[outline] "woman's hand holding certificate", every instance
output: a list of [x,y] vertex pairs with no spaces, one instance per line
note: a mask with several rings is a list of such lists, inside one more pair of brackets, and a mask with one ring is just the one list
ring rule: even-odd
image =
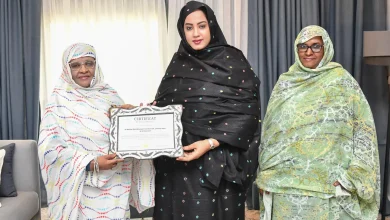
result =
[[110,150],[115,153],[121,158],[132,157],[140,159],[151,159],[160,156],[178,157],[183,155],[183,150],[181,140],[182,133],[183,131],[181,122],[182,106],[180,105],[172,105],[164,107],[148,106],[135,107],[130,105],[117,108],[113,107],[110,111],[111,118],[110,139]]

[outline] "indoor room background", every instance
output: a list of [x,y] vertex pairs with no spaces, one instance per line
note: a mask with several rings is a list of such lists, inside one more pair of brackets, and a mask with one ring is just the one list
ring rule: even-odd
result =
[[[90,44],[95,47],[106,82],[116,89],[126,103],[137,105],[142,102],[152,102],[162,77],[173,54],[177,51],[180,41],[176,26],[180,10],[187,1],[182,0],[0,0],[0,140],[37,139],[41,114],[62,71],[62,53],[71,43],[81,42]],[[214,11],[228,43],[242,50],[260,79],[261,113],[263,118],[272,89],[279,76],[286,71],[294,62],[294,40],[301,29],[308,25],[315,24],[324,27],[328,32],[334,44],[335,51],[334,60],[342,65],[360,84],[373,112],[377,130],[381,163],[382,181],[390,175],[384,173],[385,148],[387,136],[388,95],[387,72],[386,67],[368,65],[363,62],[363,31],[390,31],[390,0],[204,0]],[[248,198],[248,207],[258,209],[256,194],[258,190],[254,187]],[[390,200],[381,211],[390,214]]]

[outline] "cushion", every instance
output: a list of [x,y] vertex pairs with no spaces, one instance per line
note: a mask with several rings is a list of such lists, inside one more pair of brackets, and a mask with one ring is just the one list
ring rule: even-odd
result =
[[33,218],[39,211],[39,197],[36,191],[18,191],[18,197],[0,197],[0,203],[2,203],[2,207],[0,209],[0,220],[28,220]]
[[[5,155],[5,153],[6,153],[4,149],[1,149],[0,152],[0,185],[1,183],[1,170],[2,168]],[[0,202],[0,206],[1,208],[1,204]]]
[[0,185],[1,183],[1,172],[2,168],[5,155],[5,153],[6,153],[4,149],[1,149],[0,152]]
[[6,152],[4,159],[3,166],[1,172],[0,197],[12,197],[17,196],[17,192],[14,184],[13,175],[13,159],[15,148],[15,143],[12,143],[5,146],[0,147],[0,149],[4,149]]

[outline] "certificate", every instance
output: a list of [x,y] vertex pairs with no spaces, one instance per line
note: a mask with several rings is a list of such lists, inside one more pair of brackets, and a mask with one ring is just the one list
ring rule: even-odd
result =
[[160,156],[177,157],[182,156],[183,152],[181,139],[183,131],[181,121],[182,109],[182,105],[171,105],[164,107],[149,106],[141,107],[137,107],[132,109],[110,108],[111,124],[109,136],[110,138],[110,151],[115,153],[121,158],[126,158],[130,157],[140,159],[152,159]]

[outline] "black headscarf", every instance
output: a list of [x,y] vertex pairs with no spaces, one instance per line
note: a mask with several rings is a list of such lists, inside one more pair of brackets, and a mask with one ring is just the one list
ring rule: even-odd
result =
[[[214,138],[220,142],[220,147],[208,152],[196,161],[204,176],[204,185],[211,188],[217,188],[221,178],[245,187],[257,168],[257,160],[259,141],[259,131],[260,107],[258,90],[260,83],[248,62],[240,50],[228,45],[218,24],[214,13],[210,7],[203,3],[191,1],[182,8],[177,27],[182,40],[178,51],[174,55],[165,75],[162,80],[156,96],[157,106],[164,106],[174,104],[182,104],[184,108],[182,119],[184,133],[182,138],[183,146],[207,138]],[[211,38],[209,45],[203,49],[196,52],[186,41],[184,30],[184,22],[187,16],[196,10],[203,10],[209,23]]]
[[213,10],[206,4],[194,1],[190,1],[181,9],[179,19],[177,24],[177,28],[180,36],[182,40],[179,48],[179,52],[186,51],[192,54],[196,54],[204,51],[196,51],[187,43],[184,30],[184,25],[186,17],[193,12],[197,10],[203,11],[206,16],[210,30],[211,36],[210,42],[208,45],[208,47],[228,45],[226,40],[219,26],[217,21]]

